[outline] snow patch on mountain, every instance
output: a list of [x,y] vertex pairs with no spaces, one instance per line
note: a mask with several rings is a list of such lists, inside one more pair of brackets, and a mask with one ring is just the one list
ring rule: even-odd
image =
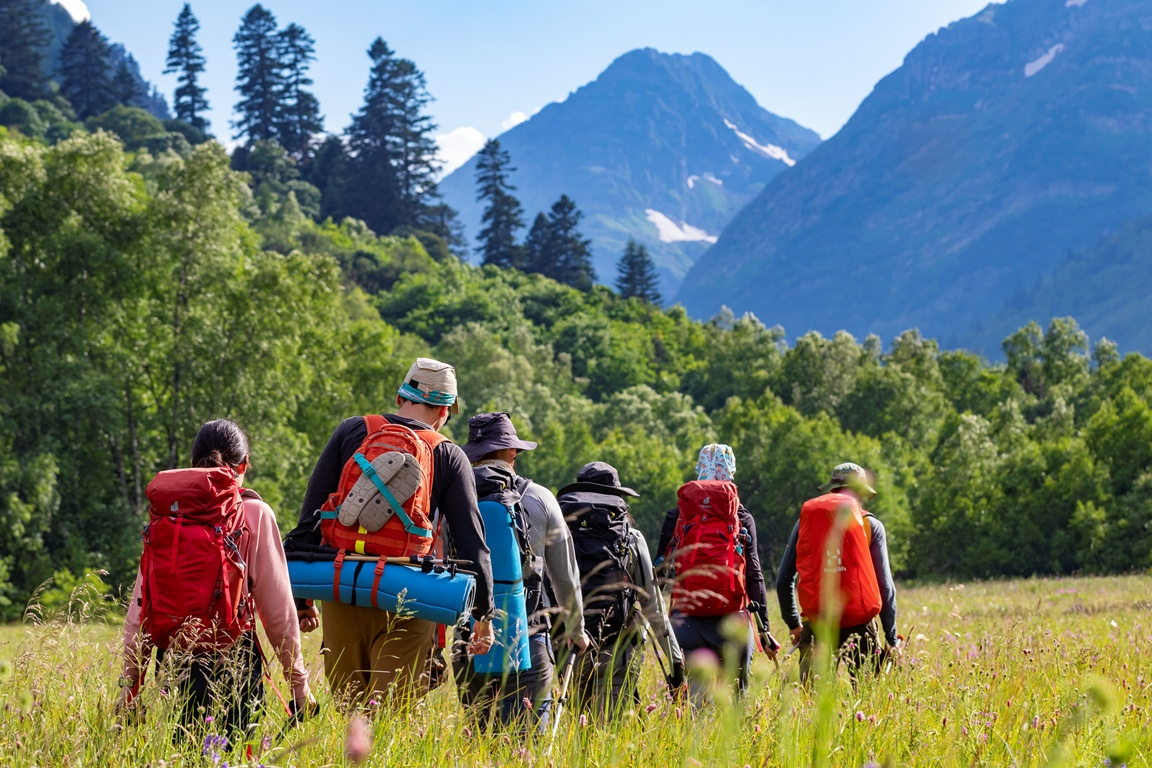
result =
[[1030,78],[1042,70],[1055,59],[1056,55],[1063,51],[1065,47],[1063,43],[1058,43],[1050,48],[1048,52],[1034,60],[1027,63],[1024,72],[1026,78]]
[[664,214],[654,209],[646,209],[645,213],[648,220],[656,226],[660,241],[668,243],[673,242],[694,242],[701,241],[711,243],[717,242],[718,236],[708,234],[705,230],[695,227],[684,222],[677,223]]
[[693,189],[697,181],[703,180],[718,186],[723,186],[723,180],[718,178],[710,172],[706,172],[701,175],[690,175],[686,181],[688,189]]
[[52,3],[59,5],[67,11],[76,24],[91,20],[91,14],[84,0],[51,0]]
[[778,160],[791,167],[795,165],[795,161],[790,157],[785,149],[776,145],[768,144],[761,144],[750,135],[739,130],[737,126],[725,118],[724,124],[737,135],[748,149],[769,158]]

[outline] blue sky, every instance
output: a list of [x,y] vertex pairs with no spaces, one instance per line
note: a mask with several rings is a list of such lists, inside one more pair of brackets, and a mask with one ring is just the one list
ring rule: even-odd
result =
[[[580,3],[518,0],[436,0],[429,2],[378,0],[266,0],[281,26],[298,22],[316,39],[317,58],[312,73],[328,131],[340,131],[359,107],[368,71],[367,49],[375,36],[382,36],[398,54],[413,59],[424,72],[434,101],[430,107],[450,159],[459,162],[480,142],[595,78],[616,57],[639,46],[680,53],[704,52],[712,56],[768,110],[794,119],[828,138],[840,128],[879,79],[899,66],[907,52],[928,34],[987,5],[987,0],[656,0],[584,0]],[[162,75],[169,36],[184,0],[86,0],[93,22],[113,41],[124,43],[141,65],[142,73],[171,98],[175,77]],[[249,3],[230,0],[191,0],[202,27],[199,36],[207,58],[206,78],[212,128],[217,137],[228,140],[236,65],[230,42]],[[85,0],[55,0],[81,13]]]

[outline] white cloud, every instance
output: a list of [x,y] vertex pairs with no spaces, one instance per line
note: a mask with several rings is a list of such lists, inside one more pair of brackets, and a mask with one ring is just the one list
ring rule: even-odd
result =
[[529,119],[528,115],[520,111],[513,111],[501,124],[502,131],[506,131],[528,120]]
[[55,4],[62,6],[77,24],[91,19],[91,13],[83,0],[50,0]]
[[1061,52],[1065,49],[1064,44],[1060,43],[1051,47],[1047,53],[1034,60],[1027,63],[1024,71],[1026,78],[1030,78],[1042,70]]
[[662,213],[653,209],[646,209],[645,213],[648,220],[656,226],[659,238],[662,242],[703,241],[714,244],[718,238],[699,228],[690,225],[685,222],[678,224]]
[[735,124],[725,119],[724,124],[732,130],[747,148],[768,158],[778,160],[791,167],[795,165],[795,161],[790,157],[785,149],[776,145],[758,143],[752,136],[739,130]]
[[463,165],[482,148],[486,141],[486,137],[477,129],[472,126],[463,126],[435,137],[439,158],[442,163],[441,175],[446,176]]
[[1085,5],[1088,0],[1067,0],[1064,7],[1077,7]]

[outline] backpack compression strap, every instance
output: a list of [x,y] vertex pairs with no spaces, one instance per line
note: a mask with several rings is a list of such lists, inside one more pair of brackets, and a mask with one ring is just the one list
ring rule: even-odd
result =
[[374,485],[403,523],[405,529],[409,534],[423,538],[432,538],[432,530],[419,527],[404,510],[402,506],[388,488],[385,482],[381,480],[376,470],[361,452],[356,452],[353,457],[363,473]]

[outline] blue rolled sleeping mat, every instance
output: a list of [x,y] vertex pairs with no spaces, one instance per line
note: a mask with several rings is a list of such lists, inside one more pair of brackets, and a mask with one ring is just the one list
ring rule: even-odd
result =
[[[513,505],[518,502],[518,496],[501,499],[487,498],[478,504],[484,522],[486,542],[491,552],[495,615],[492,623],[495,641],[489,653],[472,657],[474,671],[484,674],[502,674],[529,670],[531,663],[522,555],[513,518]],[[478,468],[478,493],[481,488]]]
[[[454,625],[472,610],[475,592],[475,578],[470,574],[443,568],[427,570],[408,564],[388,563],[383,570],[376,593],[376,607],[382,610],[402,613],[439,624]],[[334,598],[335,556],[308,552],[288,552],[288,564],[292,593],[295,598],[331,602]],[[339,592],[341,603],[371,607],[376,561],[346,559],[341,566]]]

